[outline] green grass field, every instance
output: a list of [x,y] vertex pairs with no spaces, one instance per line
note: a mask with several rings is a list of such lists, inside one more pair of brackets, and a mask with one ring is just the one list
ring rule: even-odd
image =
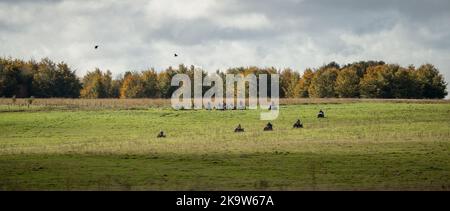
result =
[[[47,108],[43,106],[19,107],[0,105],[0,190],[450,190],[450,103],[390,102],[343,102],[345,103],[289,105],[280,106],[280,117],[274,121],[274,131],[264,133],[262,129],[267,122],[259,120],[259,110],[235,111],[175,111],[166,107],[127,109],[75,109]],[[292,125],[299,117],[306,128],[293,130]],[[247,132],[234,134],[233,130],[240,122]],[[324,109],[327,119],[316,119],[318,109]],[[167,133],[167,138],[157,140],[156,136],[161,128]]]

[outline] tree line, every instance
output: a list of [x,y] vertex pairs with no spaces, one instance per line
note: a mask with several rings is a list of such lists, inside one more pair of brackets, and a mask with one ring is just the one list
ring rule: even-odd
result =
[[[281,70],[271,67],[267,68],[253,67],[238,67],[216,72],[225,81],[226,74],[253,74],[257,76],[261,74],[280,74],[280,98],[305,98],[309,97],[320,98],[334,97],[349,98],[414,98],[441,99],[447,95],[447,84],[438,69],[431,64],[424,64],[417,68],[412,65],[405,67],[394,64],[387,64],[382,61],[361,61],[341,66],[334,62],[313,69],[309,68],[300,73],[289,68]],[[180,73],[188,74],[193,81],[195,68],[191,66],[179,65],[178,68],[169,67],[159,72],[152,68],[144,71],[128,71],[114,78],[109,70],[103,71],[98,68],[92,71],[88,71],[82,78],[78,78],[75,72],[64,62],[56,63],[47,58],[38,62],[33,60],[27,61],[9,58],[0,58],[0,97],[17,97],[21,98],[33,96],[40,98],[170,98],[177,87],[171,86],[171,80],[174,75]],[[203,78],[209,74],[202,70]],[[203,87],[205,92],[209,87]],[[270,85],[268,91],[270,95]]]

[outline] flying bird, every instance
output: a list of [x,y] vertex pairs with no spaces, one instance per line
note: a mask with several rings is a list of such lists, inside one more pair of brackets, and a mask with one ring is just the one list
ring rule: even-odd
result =
[[175,52],[174,57],[178,57],[178,53],[177,55]]
[[96,44],[94,48],[97,49],[98,49],[99,46],[97,45]]

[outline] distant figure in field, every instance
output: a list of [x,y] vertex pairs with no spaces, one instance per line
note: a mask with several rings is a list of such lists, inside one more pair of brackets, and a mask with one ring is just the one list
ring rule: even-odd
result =
[[299,118],[297,121],[293,126],[293,128],[303,128],[303,124],[301,122]]
[[241,126],[241,124],[240,124],[236,127],[238,128],[235,128],[234,132],[244,132],[244,130]]
[[323,111],[321,109],[318,114],[317,118],[325,118],[325,115]]
[[265,128],[264,126],[264,131],[272,131],[273,129],[273,125],[269,122],[266,126]]
[[165,133],[161,130],[157,136],[157,138],[165,138],[166,137]]

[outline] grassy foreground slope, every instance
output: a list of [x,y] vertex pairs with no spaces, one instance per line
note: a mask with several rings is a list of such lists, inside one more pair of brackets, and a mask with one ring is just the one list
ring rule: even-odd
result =
[[[52,109],[48,110],[31,106],[29,110],[22,108],[18,109],[0,106],[0,190],[330,190],[450,190],[450,104],[374,102],[357,102],[353,103],[289,105],[281,106],[279,119],[273,121],[274,131],[264,133],[262,129],[267,122],[259,120],[259,110],[235,111],[177,111],[167,108],[155,108],[131,110],[112,109],[88,110]],[[306,127],[302,129],[292,129],[292,124],[300,117]],[[233,134],[234,127],[240,123],[245,129],[245,133]],[[328,118],[316,119],[316,112],[323,108]],[[156,135],[162,128],[169,137],[157,140]]]

